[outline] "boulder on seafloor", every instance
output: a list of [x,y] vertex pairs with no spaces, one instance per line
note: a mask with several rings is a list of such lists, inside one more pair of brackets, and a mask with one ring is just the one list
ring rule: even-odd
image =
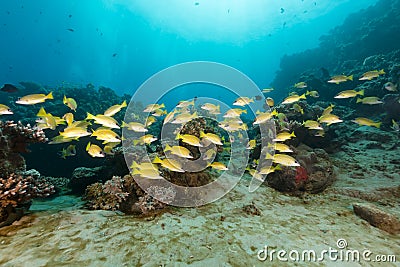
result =
[[396,234],[400,233],[400,222],[398,218],[393,215],[379,209],[375,206],[371,204],[354,203],[353,206],[354,213],[358,216],[367,221],[373,226],[378,228],[391,234]]
[[335,178],[335,175],[333,171],[333,166],[327,153],[322,149],[313,149],[303,144],[295,149],[296,156],[295,157],[301,166],[297,167],[283,167],[283,170],[272,173],[267,178],[268,185],[278,190],[278,191],[294,193],[304,192],[317,193],[321,192],[334,182]]
[[73,171],[72,176],[68,185],[71,189],[73,193],[79,194],[83,194],[85,191],[88,185],[101,181],[102,181],[102,174],[104,171],[104,167],[98,167],[92,168],[81,167],[77,168]]

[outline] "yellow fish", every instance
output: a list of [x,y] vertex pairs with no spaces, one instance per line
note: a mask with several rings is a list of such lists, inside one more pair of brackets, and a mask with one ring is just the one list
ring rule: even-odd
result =
[[310,96],[314,98],[318,98],[319,97],[319,93],[316,91],[308,91],[307,89],[306,94],[306,96]]
[[364,90],[357,91],[353,90],[346,90],[344,91],[343,91],[337,94],[334,98],[338,99],[351,98],[352,98],[358,95],[363,96],[364,94]]
[[306,82],[300,82],[298,83],[297,83],[293,86],[296,88],[303,89],[301,88],[306,88],[308,86]]
[[66,157],[75,156],[76,154],[76,146],[74,145],[70,145],[66,148],[63,148],[60,154],[61,158],[66,159]]
[[156,118],[153,116],[149,116],[146,120],[145,125],[144,123],[145,127],[149,127],[151,125],[155,122],[156,122]]
[[104,157],[105,155],[105,154],[100,147],[94,144],[92,144],[89,142],[86,147],[86,150],[90,156],[95,157]]
[[215,156],[217,153],[214,149],[210,149],[205,152],[205,157],[204,155],[203,160],[208,161],[208,160],[212,160]]
[[151,104],[147,105],[145,109],[144,108],[143,112],[154,112],[155,110],[164,108],[166,106],[163,104]]
[[262,89],[262,93],[268,93],[274,90],[274,88],[264,88],[266,89]]
[[292,133],[286,132],[282,132],[278,134],[277,134],[275,138],[274,137],[273,141],[278,142],[283,142],[292,138],[292,137],[296,137],[295,133],[293,131]]
[[220,114],[220,105],[215,105],[210,103],[206,103],[200,107],[202,108],[201,109],[207,110],[210,113],[215,115]]
[[147,135],[142,136],[138,139],[137,140],[133,140],[133,144],[135,145],[140,144],[149,144],[157,140],[157,137],[154,136],[150,134],[145,134]]
[[189,106],[193,106],[194,104],[194,99],[190,101],[180,101],[177,106],[177,108],[188,108]]
[[380,70],[379,71],[377,70],[369,71],[364,73],[359,79],[360,80],[371,80],[378,77],[379,76],[385,74],[384,68]]
[[127,129],[137,132],[147,132],[148,130],[144,124],[137,122],[130,122],[128,123],[124,122],[123,121],[121,127],[125,128],[129,128]]
[[374,121],[367,118],[359,117],[353,120],[352,121],[360,125],[371,126],[378,128],[380,128],[381,122],[374,122]]
[[379,104],[384,103],[377,97],[366,97],[361,99],[359,98],[358,97],[356,103],[368,104],[369,105]]
[[158,109],[157,109],[153,111],[152,114],[153,116],[158,117],[162,116],[168,113],[167,112],[166,110]]
[[66,138],[60,135],[59,135],[54,137],[51,139],[53,140],[48,143],[49,144],[58,144],[70,142],[75,139],[73,138]]
[[209,166],[217,170],[228,170],[228,168],[223,163],[219,162],[214,162],[210,164],[209,165]]
[[87,113],[86,121],[87,120],[94,120],[96,124],[98,124],[102,125],[106,127],[112,128],[119,129],[118,123],[114,118],[100,114],[95,116],[89,113]]
[[190,151],[186,148],[181,146],[172,146],[172,147],[167,144],[164,150],[165,152],[169,151],[172,154],[176,155],[180,157],[187,158],[193,158]]
[[300,96],[296,94],[289,96],[283,100],[282,104],[288,104],[296,102],[300,100],[301,99],[306,99],[306,95],[304,94],[300,95]]
[[300,165],[296,160],[296,159],[288,155],[284,154],[275,154],[272,156],[271,154],[267,153],[265,158],[268,159],[270,159],[275,163],[285,166],[291,166],[295,167],[296,166],[300,166]]
[[161,166],[175,172],[185,172],[182,168],[182,164],[177,161],[173,159],[160,159],[157,155],[156,157],[153,161],[153,163],[157,163],[162,165]]
[[200,143],[200,139],[197,137],[193,135],[188,134],[184,134],[182,135],[178,133],[176,137],[176,139],[181,139],[182,141],[183,142],[193,146],[200,147],[204,146]]
[[123,108],[127,106],[127,104],[125,100],[120,104],[114,105],[107,109],[104,113],[105,116],[110,116],[110,117],[115,115],[117,113]]
[[74,115],[71,113],[66,113],[62,118],[66,121],[68,126],[71,126],[74,121]]
[[323,130],[323,129],[320,124],[316,121],[312,120],[308,120],[304,122],[303,121],[303,126],[311,130]]
[[130,173],[134,176],[137,175],[144,178],[153,179],[164,179],[160,174],[158,170],[156,169],[147,168],[145,169],[140,169],[136,168]]
[[302,107],[296,103],[293,105],[293,109],[297,112],[302,113],[300,114],[304,114],[304,111]]
[[196,118],[198,118],[197,112],[192,113],[194,114],[186,113],[177,115],[173,121],[170,123],[175,124],[184,124]]
[[259,172],[258,173],[263,175],[267,175],[276,171],[281,170],[283,169],[279,166],[281,165],[276,165],[275,167],[269,166],[268,166],[261,168]]
[[242,113],[247,114],[247,110],[236,108],[235,109],[231,109],[226,112],[223,116],[225,118],[235,118],[240,117],[240,116]]
[[250,150],[255,148],[256,146],[256,141],[254,138],[253,140],[249,140],[248,145],[247,143],[246,149],[249,149]]
[[104,141],[103,144],[110,143],[117,143],[121,142],[121,139],[118,134],[111,130],[111,129],[105,127],[101,127],[97,129],[90,135],[96,137],[97,141],[98,140]]
[[353,75],[345,76],[347,75],[338,75],[331,77],[331,79],[327,82],[329,83],[333,83],[337,84],[348,81],[349,79],[349,81],[353,81]]
[[85,129],[86,128],[76,127],[69,127],[65,129],[63,130],[65,131],[58,133],[65,138],[69,138],[76,139],[82,137],[91,135],[92,134]]
[[270,143],[269,142],[268,147],[274,148],[277,151],[284,153],[289,153],[293,152],[288,145],[281,143],[276,143],[272,144]]
[[400,131],[400,128],[398,123],[393,119],[392,120],[392,129],[398,132]]
[[223,145],[223,144],[220,137],[218,135],[211,133],[205,133],[202,131],[200,131],[200,137],[205,139],[217,145]]
[[339,117],[333,114],[325,114],[327,115],[323,115],[317,119],[321,123],[326,123],[328,126],[332,124],[337,123],[344,122]]
[[49,99],[53,99],[53,95],[51,91],[48,95],[42,94],[33,94],[29,95],[19,98],[16,102],[17,104],[26,105],[32,105],[45,102],[45,101]]
[[270,97],[267,97],[266,99],[266,103],[269,107],[273,107],[275,103],[274,104],[274,99]]
[[241,97],[237,98],[234,102],[233,105],[238,106],[243,106],[248,105],[253,102],[254,102],[254,100],[248,97]]
[[0,115],[12,115],[13,113],[11,109],[7,106],[3,104],[0,104]]
[[66,106],[70,108],[71,110],[76,111],[77,107],[77,102],[72,98],[67,98],[64,94],[63,102]]
[[257,116],[255,119],[255,122],[254,120],[253,125],[255,125],[263,123],[271,119],[273,115],[274,116],[277,116],[278,114],[279,113],[275,110],[271,112],[262,112],[258,111],[256,112]]
[[333,108],[336,106],[332,104],[330,105],[326,108],[324,110],[322,114],[322,115],[326,115],[330,114],[333,110]]

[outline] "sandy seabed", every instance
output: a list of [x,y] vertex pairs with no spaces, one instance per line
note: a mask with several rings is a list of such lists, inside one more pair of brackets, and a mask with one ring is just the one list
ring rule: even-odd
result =
[[[399,164],[389,164],[395,158],[399,158],[399,148],[388,151],[376,149],[361,149],[362,144],[355,143],[344,152],[333,154],[332,158],[336,166],[337,182],[322,194],[299,197],[288,196],[265,186],[252,193],[248,192],[249,177],[241,181],[233,190],[220,200],[199,208],[170,209],[166,212],[157,216],[143,219],[123,215],[117,212],[85,210],[79,198],[71,196],[61,196],[49,201],[36,201],[31,208],[32,213],[13,225],[0,229],[0,266],[7,266],[156,266],[336,266],[400,266],[400,235],[391,235],[370,225],[353,213],[352,203],[365,203],[369,201],[337,193],[344,189],[356,189],[371,194],[378,188],[392,188],[400,185]],[[323,250],[336,249],[342,253],[352,250],[357,250],[361,253],[366,250],[372,251],[370,258],[374,260],[376,255],[395,255],[397,262],[387,263],[368,262],[362,259],[358,262],[330,260],[328,254],[323,261],[294,261],[286,254],[287,262],[279,261],[276,253],[262,262],[257,256],[266,257],[258,252],[268,246],[268,253],[272,250],[297,251],[301,254],[304,250],[314,250],[318,258]],[[400,218],[399,200],[389,195],[374,203],[381,209]],[[242,207],[252,203],[261,211],[261,215],[252,215],[245,212]],[[337,242],[342,239],[347,243],[346,249],[338,249]]]

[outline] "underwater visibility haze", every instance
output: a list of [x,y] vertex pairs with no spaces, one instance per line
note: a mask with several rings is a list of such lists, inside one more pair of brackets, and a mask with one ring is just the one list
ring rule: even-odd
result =
[[208,0],[126,0],[48,1],[5,0],[0,3],[0,186],[0,266],[379,266],[399,266],[400,254],[400,94],[400,0],[284,0],[280,1]]

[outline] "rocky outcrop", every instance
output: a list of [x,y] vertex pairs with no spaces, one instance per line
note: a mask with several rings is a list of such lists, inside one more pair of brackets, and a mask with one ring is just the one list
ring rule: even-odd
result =
[[376,227],[391,234],[400,234],[400,220],[393,215],[379,209],[375,205],[369,204],[355,203],[357,204],[353,204],[353,209],[355,214],[365,220],[369,222],[371,225]]

